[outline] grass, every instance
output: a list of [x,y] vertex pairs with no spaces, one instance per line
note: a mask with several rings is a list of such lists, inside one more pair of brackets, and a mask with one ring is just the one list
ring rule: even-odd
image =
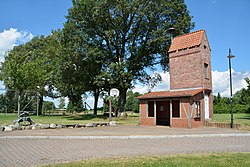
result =
[[118,158],[111,158],[101,159],[87,160],[72,162],[57,164],[49,165],[46,167],[87,167],[91,166],[96,167],[139,167],[143,166],[146,167],[177,167],[181,166],[190,167],[196,166],[197,167],[207,166],[220,167],[246,167],[250,166],[250,153],[223,153],[219,154],[197,154],[179,155],[175,155],[153,156],[128,157]]
[[[250,130],[250,114],[248,113],[235,113],[234,115],[233,113],[234,119],[234,123],[242,124],[244,127],[245,128]],[[230,123],[231,119],[231,115],[229,114],[214,114],[213,122],[223,122]]]
[[[78,114],[61,115],[49,116],[40,116],[32,115],[30,116],[33,121],[37,123],[46,124],[52,124],[50,123],[59,124],[84,124],[96,122],[108,122],[109,120],[110,119],[106,116],[104,116],[100,113],[99,115],[95,116],[91,115],[93,114],[88,114],[80,113]],[[137,114],[132,114],[134,115],[130,115],[126,118],[120,117],[122,118],[112,118],[112,120],[117,122],[117,124],[124,125],[138,125],[139,123],[139,115]],[[8,114],[6,115],[1,113],[0,116],[0,125],[8,125],[13,124],[13,121],[17,119],[17,114]]]
[[[81,114],[70,114],[63,116],[64,115],[46,116],[41,116],[31,115],[31,119],[35,122],[37,123],[48,124],[52,123],[59,124],[84,124],[94,122],[108,122],[109,120],[107,116],[103,116],[102,113],[98,113],[96,117],[89,113],[90,114],[79,113]],[[126,118],[120,117],[122,118],[112,118],[112,120],[117,122],[117,124],[124,125],[138,125],[139,123],[139,114],[134,113],[133,115],[130,115]],[[250,114],[246,113],[236,113],[238,114],[234,114],[234,123],[238,123],[243,125],[245,130],[246,129],[250,130]],[[0,113],[0,125],[6,125],[13,124],[13,120],[17,120],[17,114],[8,114],[6,115],[2,113]],[[225,122],[230,123],[230,114],[214,114],[213,122]]]

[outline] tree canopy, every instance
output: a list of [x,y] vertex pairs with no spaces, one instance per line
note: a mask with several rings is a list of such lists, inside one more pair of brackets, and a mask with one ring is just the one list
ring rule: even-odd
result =
[[46,37],[42,36],[33,38],[30,42],[14,47],[14,49],[10,51],[6,54],[4,63],[2,64],[1,77],[7,89],[16,91],[20,95],[29,92],[38,92],[40,100],[39,111],[41,115],[42,110],[43,96],[47,96],[52,95],[51,90],[53,87],[53,78],[57,70],[56,61],[51,61],[54,57],[58,56],[58,42],[54,39],[53,35],[51,35]]
[[181,34],[189,32],[193,25],[191,21],[191,17],[183,0],[148,0],[136,0],[132,1],[124,0],[102,0],[98,1],[94,0],[73,0],[73,7],[69,11],[67,18],[67,22],[74,25],[74,27],[78,30],[76,36],[81,37],[86,36],[86,45],[97,49],[101,52],[106,64],[106,71],[101,72],[103,78],[110,79],[109,82],[111,86],[120,89],[119,107],[121,112],[123,111],[126,100],[126,91],[133,86],[133,81],[139,81],[146,83],[152,79],[146,69],[154,69],[154,65],[161,64],[165,70],[168,66],[168,53],[167,51],[170,45],[170,35],[167,30],[171,27],[175,28],[175,35]]
[[[152,76],[149,70],[154,71],[156,65],[160,65],[164,70],[168,70],[168,51],[171,41],[171,36],[168,30],[170,28],[175,28],[174,35],[187,33],[192,29],[194,25],[191,21],[191,17],[184,0],[92,0],[72,0],[73,6],[68,11],[67,19],[62,30],[53,31],[51,35],[34,37],[30,42],[16,47],[8,53],[3,64],[2,77],[7,88],[19,91],[20,93],[26,90],[34,91],[38,91],[40,95],[40,102],[43,102],[42,97],[47,96],[56,97],[53,90],[57,90],[61,96],[68,97],[73,109],[77,111],[82,109],[82,95],[88,91],[92,92],[95,97],[95,115],[97,112],[97,101],[99,96],[102,91],[108,91],[112,88],[117,88],[120,92],[118,103],[120,113],[124,111],[126,100],[127,90],[133,88],[134,84],[138,81],[149,86],[149,90],[157,84],[161,79],[160,75],[155,72]],[[129,92],[128,102],[132,104],[138,104],[131,97]]]

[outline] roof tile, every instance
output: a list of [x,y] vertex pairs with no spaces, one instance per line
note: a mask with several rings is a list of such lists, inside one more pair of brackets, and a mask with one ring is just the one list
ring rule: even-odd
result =
[[190,90],[174,91],[167,91],[151,92],[138,97],[137,98],[141,100],[146,99],[154,99],[163,98],[180,97],[190,97],[195,95],[205,90],[206,89],[198,89],[194,90]]
[[202,41],[202,38],[205,32],[205,30],[200,30],[198,31],[197,31],[190,33],[175,37],[172,42],[172,43],[168,52],[174,52],[174,51],[187,48],[200,45]]

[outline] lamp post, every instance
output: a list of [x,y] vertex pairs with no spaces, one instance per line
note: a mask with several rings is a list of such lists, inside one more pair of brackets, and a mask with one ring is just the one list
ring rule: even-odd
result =
[[169,44],[172,44],[174,34],[175,28],[171,27],[166,31],[170,34],[171,43]]
[[229,55],[227,57],[229,60],[229,65],[230,79],[230,98],[231,112],[230,111],[231,115],[231,120],[230,127],[233,128],[233,108],[232,93],[232,80],[231,65],[231,59],[235,57],[235,56],[232,55],[231,50],[230,48],[229,51]]

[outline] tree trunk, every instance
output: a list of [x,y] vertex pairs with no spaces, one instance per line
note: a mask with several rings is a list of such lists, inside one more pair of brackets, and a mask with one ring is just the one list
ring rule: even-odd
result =
[[94,94],[94,113],[92,114],[97,115],[97,112],[98,100],[100,92],[99,89],[95,89]]
[[120,117],[121,113],[124,112],[125,105],[126,101],[126,95],[127,89],[120,89],[119,92],[120,90],[119,95],[119,101],[118,99],[119,111],[117,117]]
[[42,115],[43,99],[43,96],[41,94],[39,97],[39,102],[38,111],[38,115]]

